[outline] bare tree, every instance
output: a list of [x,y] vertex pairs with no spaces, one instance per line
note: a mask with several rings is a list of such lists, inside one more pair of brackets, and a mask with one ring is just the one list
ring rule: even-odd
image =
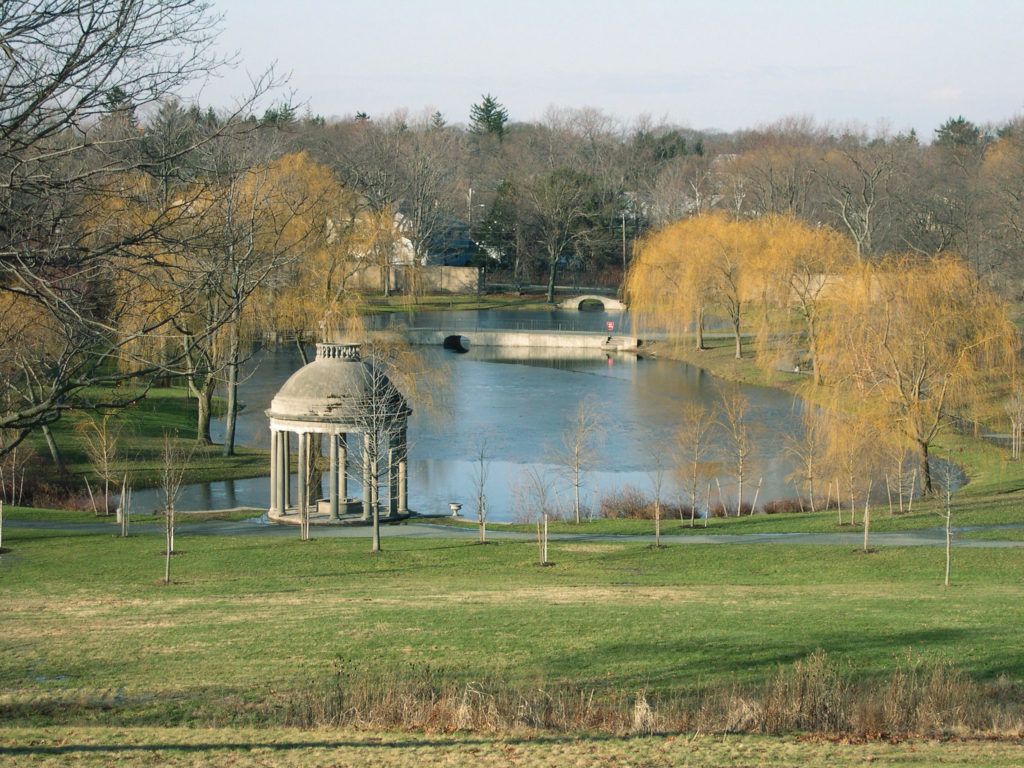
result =
[[[98,241],[93,224],[108,205],[116,205],[125,192],[113,179],[156,167],[160,160],[142,151],[147,128],[138,124],[135,109],[159,102],[184,84],[215,71],[221,63],[212,51],[218,20],[200,0],[97,0],[81,3],[4,3],[0,9],[0,211],[0,283],[0,337],[18,336],[26,321],[38,328],[0,360],[0,427],[14,430],[20,435],[0,448],[9,451],[32,430],[53,423],[64,411],[96,405],[81,395],[89,386],[155,373],[160,365],[131,356],[123,368],[110,365],[137,335],[153,331],[167,322],[139,319],[132,334],[118,333],[119,317],[136,310],[118,291],[122,278],[153,255],[144,256],[140,244],[155,241],[173,217],[138,219],[129,227]],[[114,391],[106,405],[124,405],[136,396]],[[179,147],[164,153],[167,159],[185,151]]]
[[362,481],[364,485],[364,501],[369,503],[369,513],[373,528],[371,552],[381,552],[380,526],[381,486],[387,486],[389,503],[394,507],[396,488],[390,471],[396,457],[389,452],[406,450],[406,421],[411,412],[403,392],[395,381],[413,382],[417,379],[404,363],[413,359],[405,348],[383,342],[363,346],[362,354],[363,395],[355,407],[354,419],[363,437],[361,451]]
[[132,490],[128,483],[128,476],[126,473],[123,478],[118,508],[118,520],[122,537],[127,537],[129,533],[131,510],[131,498]]
[[875,142],[869,147],[862,147],[850,139],[846,148],[828,154],[823,174],[828,192],[828,202],[838,223],[849,233],[855,244],[858,259],[864,259],[875,252],[879,239],[879,230],[885,226],[886,201],[897,166],[897,160],[892,148],[883,141]]
[[175,504],[180,495],[183,479],[195,449],[194,444],[187,453],[175,435],[164,431],[160,457],[161,461],[160,488],[164,508],[165,558],[165,566],[163,583],[167,586],[170,582],[170,567],[171,557],[174,553],[174,543],[176,521],[175,516]]
[[533,180],[526,188],[524,197],[546,261],[547,271],[547,302],[553,303],[555,281],[561,259],[565,259],[584,236],[590,224],[589,220],[599,207],[592,179],[587,175],[567,167],[562,167]]
[[808,404],[803,407],[801,415],[802,429],[786,435],[785,442],[785,451],[797,462],[797,468],[788,479],[797,481],[805,494],[811,511],[816,512],[816,495],[819,491],[818,483],[824,474],[827,450],[828,415],[820,409]]
[[490,471],[491,456],[487,437],[482,434],[477,436],[474,443],[473,476],[474,489],[476,493],[477,511],[479,527],[479,543],[486,543],[486,486]]
[[573,513],[576,524],[581,523],[580,491],[585,482],[585,475],[596,462],[600,444],[603,438],[603,426],[599,407],[596,401],[589,398],[580,401],[562,435],[562,445],[555,453],[554,460],[569,481],[573,491]]
[[663,443],[653,444],[651,454],[649,458],[650,466],[648,474],[654,494],[655,548],[661,548],[660,540],[663,491],[667,473],[670,468],[672,454],[667,444]]
[[694,527],[696,513],[698,484],[705,469],[705,462],[711,450],[711,440],[716,421],[714,413],[696,401],[689,401],[682,408],[677,436],[677,449],[680,460],[684,485],[689,494],[690,518],[690,527]]
[[720,394],[719,416],[718,423],[725,435],[727,443],[727,450],[733,463],[734,471],[737,483],[737,498],[736,515],[743,514],[743,488],[750,456],[753,450],[753,441],[750,432],[751,428],[748,417],[749,401],[738,385],[722,387]]
[[551,479],[545,470],[529,466],[520,477],[520,490],[525,497],[522,501],[533,509],[536,519],[539,554],[539,565],[544,566],[549,565],[548,554],[548,524],[550,508]]
[[120,426],[111,424],[111,414],[107,413],[99,417],[81,422],[79,429],[85,444],[85,450],[94,471],[103,482],[103,515],[110,515],[110,484],[116,480],[116,463],[118,458]]
[[1024,446],[1024,387],[1017,385],[1006,401],[1004,407],[1010,422],[1011,438],[1011,459],[1020,460]]

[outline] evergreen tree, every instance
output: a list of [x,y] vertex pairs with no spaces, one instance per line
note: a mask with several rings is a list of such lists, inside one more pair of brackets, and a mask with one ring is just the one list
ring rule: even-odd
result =
[[428,127],[428,130],[435,131],[444,129],[446,127],[447,123],[443,115],[440,111],[435,111],[431,117]]
[[470,132],[477,135],[492,135],[502,140],[507,131],[505,125],[508,120],[508,112],[491,94],[484,94],[480,103],[471,106],[470,115]]

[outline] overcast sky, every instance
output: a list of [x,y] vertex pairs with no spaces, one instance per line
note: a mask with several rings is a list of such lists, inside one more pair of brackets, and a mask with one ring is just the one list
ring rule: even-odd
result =
[[947,117],[961,115],[977,123],[1000,122],[1024,112],[1024,2],[1020,0],[528,0],[287,0],[213,0],[213,10],[224,15],[220,49],[238,54],[239,68],[208,84],[200,97],[203,103],[226,108],[246,87],[249,77],[276,63],[278,73],[290,73],[289,90],[315,113],[330,117],[365,112],[377,118],[404,108],[413,116],[439,109],[451,123],[466,123],[471,104],[489,92],[507,107],[512,121],[540,120],[549,107],[595,107],[628,123],[642,115],[698,129],[748,129],[794,115],[808,115],[821,122],[895,131],[915,128],[926,141]]

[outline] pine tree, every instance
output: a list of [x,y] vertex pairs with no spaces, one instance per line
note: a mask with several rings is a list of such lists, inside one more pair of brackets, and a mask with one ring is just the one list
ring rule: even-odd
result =
[[492,135],[502,140],[507,131],[505,125],[508,119],[508,112],[491,94],[484,94],[481,102],[471,106],[470,115],[470,132],[477,135]]

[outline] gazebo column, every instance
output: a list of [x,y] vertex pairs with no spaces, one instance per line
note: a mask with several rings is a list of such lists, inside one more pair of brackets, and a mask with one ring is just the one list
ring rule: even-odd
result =
[[279,491],[278,495],[281,514],[287,514],[290,503],[290,449],[291,433],[287,431],[279,432],[277,458],[279,465]]
[[371,489],[371,461],[370,457],[371,449],[371,438],[368,433],[364,433],[363,438],[363,462],[362,473],[363,495],[363,509],[362,520],[369,520],[371,516],[371,506],[372,502]]
[[277,430],[271,428],[270,451],[269,455],[270,467],[270,501],[269,512],[274,513],[279,513],[279,503],[278,498],[279,488],[278,475],[280,470],[278,456],[278,446],[279,434]]
[[308,457],[309,437],[307,433],[303,432],[298,432],[298,510],[300,519],[302,519],[304,510],[308,499]]
[[347,435],[344,433],[337,435],[338,449],[338,457],[337,474],[339,489],[339,497],[342,502],[347,501],[349,492],[348,487],[347,462]]
[[403,425],[399,432],[398,455],[398,513],[403,516],[408,514],[408,455],[407,428]]
[[394,517],[398,515],[398,495],[397,491],[398,481],[397,449],[393,437],[389,437],[388,444],[388,488],[389,516]]
[[330,518],[336,521],[339,517],[338,470],[338,436],[335,434],[329,434],[329,482]]

